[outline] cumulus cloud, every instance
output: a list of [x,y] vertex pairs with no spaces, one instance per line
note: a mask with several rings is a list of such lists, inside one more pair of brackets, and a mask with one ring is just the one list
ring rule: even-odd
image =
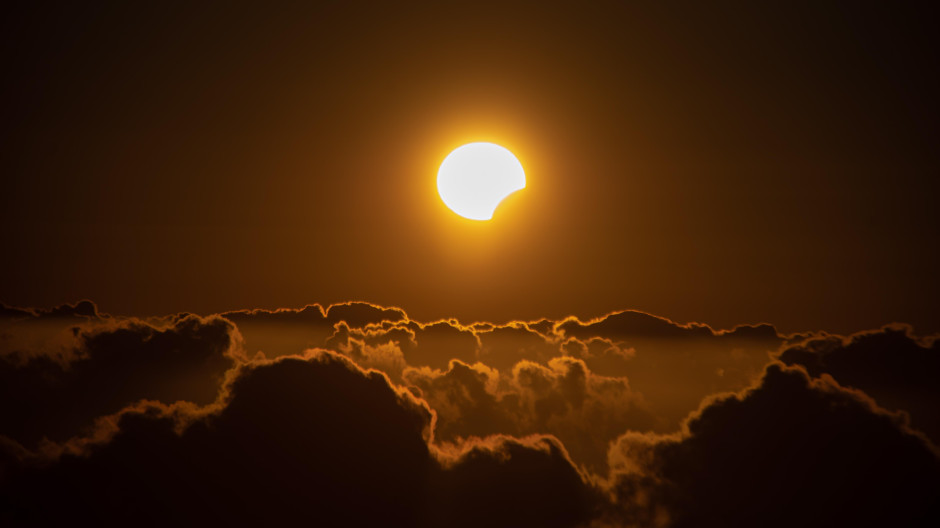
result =
[[582,338],[599,337],[625,337],[641,339],[657,338],[686,339],[705,338],[712,337],[747,338],[759,340],[778,340],[779,336],[773,326],[765,324],[739,326],[730,331],[715,331],[707,325],[699,323],[680,324],[665,318],[634,310],[623,310],[584,322],[572,317],[565,320],[556,325],[556,331],[566,336]]
[[555,440],[490,439],[485,443],[442,450],[428,446],[434,417],[428,406],[375,371],[363,371],[344,357],[320,350],[303,357],[245,364],[224,391],[220,402],[206,414],[182,406],[140,405],[116,416],[116,430],[103,440],[85,444],[80,452],[61,454],[58,459],[42,465],[9,462],[3,486],[6,522],[55,525],[73,521],[158,525],[203,523],[244,525],[411,526],[574,526],[588,517],[594,492]]
[[771,325],[742,325],[727,331],[715,330],[704,324],[681,324],[638,311],[621,311],[588,321],[569,318],[556,324],[555,330],[567,352],[583,359],[598,374],[609,376],[625,376],[630,379],[632,387],[646,398],[653,412],[659,417],[663,432],[676,429],[681,420],[698,405],[703,398],[713,393],[739,390],[751,384],[771,359],[770,355],[785,341]]
[[[6,323],[4,344],[17,343],[0,353],[0,433],[28,445],[33,445],[42,439],[64,440],[90,426],[97,417],[115,412],[140,399],[152,399],[167,402],[182,400],[207,404],[215,399],[225,372],[242,359],[237,331],[231,323],[217,316],[207,317],[184,315],[157,320],[99,318],[93,305],[80,304],[70,308],[32,313],[29,317]],[[33,343],[35,348],[21,348]]]
[[550,359],[560,356],[561,352],[557,336],[553,333],[541,333],[537,328],[544,325],[516,321],[501,325],[490,325],[476,328],[476,333],[480,340],[480,346],[478,354],[478,360],[503,371],[510,371],[518,363],[525,360],[546,364]]
[[613,490],[618,511],[616,518],[641,526],[935,526],[938,519],[937,499],[940,495],[940,458],[925,438],[909,428],[904,415],[887,412],[862,393],[843,388],[829,377],[812,380],[804,370],[773,364],[768,369],[757,386],[742,393],[714,398],[689,419],[682,434],[666,435],[627,433],[611,451]]
[[407,320],[405,321],[387,321],[377,324],[373,323],[362,327],[352,327],[344,321],[336,325],[334,334],[324,343],[330,349],[341,350],[349,345],[348,341],[351,337],[371,345],[391,343],[400,349],[407,363],[412,366],[427,366],[433,368],[445,368],[451,359],[469,362],[474,362],[480,347],[480,340],[472,328],[464,326],[454,320],[444,320],[426,323]]
[[[401,358],[406,367],[447,371],[453,359],[467,365],[481,364],[498,372],[502,378],[511,379],[516,365],[527,361],[547,367],[554,358],[571,357],[582,360],[593,374],[630,383],[634,394],[643,395],[656,419],[653,427],[660,432],[675,430],[683,418],[697,407],[702,398],[716,392],[738,390],[749,385],[771,359],[770,355],[787,339],[769,325],[743,325],[727,331],[718,331],[701,324],[681,324],[637,311],[623,311],[588,321],[569,318],[558,321],[542,320],[530,322],[516,321],[499,324],[487,322],[464,324],[452,319],[425,323],[411,320],[401,311],[391,319],[379,321],[377,317],[358,327],[346,321],[335,322],[332,334],[318,342],[295,340],[291,354],[308,347],[321,346],[346,354],[364,366],[382,369],[396,381],[403,372]],[[281,328],[276,334],[282,342],[292,331]],[[470,426],[465,432],[471,434],[478,429]],[[502,428],[490,432],[509,432]]]
[[282,308],[274,310],[257,309],[226,312],[219,314],[237,325],[244,339],[246,350],[251,354],[260,351],[271,357],[299,354],[304,349],[322,346],[325,340],[333,335],[335,325],[342,323],[357,328],[372,324],[389,323],[405,320],[406,316],[402,309],[381,307],[370,303],[360,302],[349,302],[330,305],[324,307],[318,304],[311,304],[299,309]]
[[845,338],[826,334],[781,336],[769,325],[740,326],[722,332],[700,324],[681,324],[639,312],[616,312],[587,322],[576,319],[462,323],[455,320],[413,321],[402,310],[361,303],[274,310],[247,310],[203,317],[188,314],[146,319],[101,315],[91,302],[44,310],[0,306],[0,525],[46,525],[78,520],[108,524],[285,524],[443,526],[595,526],[916,525],[936,520],[940,477],[936,447],[917,428],[934,434],[936,339],[914,337],[906,327],[894,326]]
[[[411,320],[404,311],[356,301],[323,307],[315,304],[296,309],[231,311],[220,315],[235,326],[248,356],[273,357],[298,354],[306,349],[325,348],[344,354],[362,367],[380,370],[397,383],[404,383],[431,402],[439,418],[438,435],[446,440],[493,434],[554,434],[563,439],[576,462],[597,471],[605,470],[605,446],[625,429],[672,431],[706,394],[745,387],[768,360],[767,349],[777,343],[772,326],[740,327],[731,332],[716,332],[703,325],[684,325],[638,312],[618,312],[586,323],[573,318],[555,321],[462,324],[452,319],[425,323]],[[43,434],[60,440],[100,414],[111,412],[139,397],[173,401],[173,396],[202,404],[210,399],[219,384],[202,382],[202,393],[170,393],[144,389],[128,391],[109,406],[84,404],[82,396],[71,403],[89,411],[68,415],[82,420],[56,431],[53,426],[37,428],[29,439],[7,428],[15,439],[34,441]],[[92,303],[45,311],[23,310],[23,314],[46,318],[67,316],[99,318],[99,325],[112,320],[99,317]],[[62,326],[65,341],[71,343],[76,337],[69,324]],[[83,348],[73,344],[59,347],[71,354]],[[208,378],[193,373],[191,387]],[[53,413],[48,415],[52,424],[66,424]],[[18,382],[33,385],[28,376],[19,374]],[[586,431],[580,424],[590,419],[595,425]],[[19,391],[30,399],[42,399],[28,391]],[[166,376],[182,382],[181,372]],[[118,346],[136,349],[131,341]],[[121,386],[126,384],[108,380],[107,384]],[[209,377],[220,378],[216,370]]]
[[695,409],[702,398],[715,392],[737,390],[748,386],[770,360],[770,355],[787,339],[769,325],[743,325],[727,331],[719,331],[702,324],[682,324],[638,311],[615,312],[586,322],[571,317],[563,320],[513,321],[506,323],[479,322],[467,324],[451,319],[428,322],[413,321],[399,308],[385,308],[365,303],[350,303],[324,309],[314,304],[298,310],[228,312],[225,316],[236,323],[244,336],[248,352],[261,351],[272,357],[297,353],[308,348],[323,347],[349,355],[364,366],[380,368],[397,381],[403,369],[396,347],[408,367],[446,371],[452,359],[470,365],[481,363],[509,377],[517,364],[525,360],[545,366],[554,358],[569,356],[582,360],[595,375],[630,379],[635,392],[643,394],[658,418],[658,431],[674,430],[688,413]]
[[481,526],[510,527],[534,526],[549,528],[559,528],[583,525],[596,516],[602,505],[602,496],[599,489],[586,483],[587,478],[574,467],[562,444],[552,436],[533,436],[522,438],[495,436],[482,440],[473,440],[438,452],[445,469],[440,473],[432,495],[437,526],[476,528]]
[[842,385],[860,389],[872,397],[882,406],[892,410],[903,410],[910,414],[913,426],[926,432],[936,443],[940,444],[940,385],[937,380],[940,369],[940,341],[935,337],[917,338],[910,327],[905,325],[891,325],[875,331],[861,332],[847,337],[833,336],[818,336],[783,350],[778,358],[786,364],[801,365],[815,378],[827,373]]
[[17,308],[0,303],[0,359],[10,363],[18,362],[23,363],[34,357],[44,357],[64,363],[71,361],[74,351],[75,337],[79,330],[110,323],[113,319],[105,314],[99,314],[96,306],[90,301],[85,300],[72,304],[66,304],[49,309]]
[[91,319],[103,317],[108,317],[99,314],[96,306],[91,300],[82,300],[72,304],[64,304],[50,309],[32,308],[23,308],[15,307],[0,303],[0,321],[16,321],[61,318],[80,318]]
[[405,357],[398,343],[393,341],[371,343],[365,339],[358,339],[350,336],[344,322],[336,332],[340,332],[345,329],[345,337],[342,341],[336,340],[331,341],[335,349],[351,359],[363,368],[379,370],[387,374],[392,380],[401,383],[402,375],[407,365]]
[[593,374],[581,360],[568,357],[558,357],[549,361],[547,366],[528,361],[520,361],[508,375],[479,363],[470,365],[454,360],[446,371],[408,368],[403,377],[406,383],[418,389],[417,393],[428,402],[437,414],[437,439],[449,442],[472,436],[500,434],[516,435],[551,434],[561,439],[576,461],[595,471],[606,471],[606,450],[608,445],[627,429],[648,430],[652,428],[654,419],[641,395],[634,393],[625,378],[608,378]]

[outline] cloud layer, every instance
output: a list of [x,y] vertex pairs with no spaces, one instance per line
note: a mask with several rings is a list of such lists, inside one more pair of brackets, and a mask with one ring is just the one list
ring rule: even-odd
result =
[[341,356],[326,351],[245,366],[225,389],[220,403],[208,409],[145,403],[116,414],[112,430],[98,432],[98,438],[73,443],[53,464],[30,466],[28,460],[8,465],[4,491],[7,521],[54,525],[76,519],[107,524],[157,525],[211,523],[242,525],[290,525],[304,522],[332,526],[479,526],[481,520],[492,526],[569,526],[589,518],[592,492],[557,441],[547,438],[494,438],[443,453],[429,445],[433,415],[424,402],[393,386],[383,374],[363,371]]
[[920,339],[914,336],[909,326],[891,325],[875,331],[859,333],[849,337],[833,336],[821,336],[787,348],[780,353],[780,360],[787,364],[803,366],[813,376],[830,375],[841,384],[860,389],[874,398],[885,408],[909,412],[913,425],[927,433],[935,443],[940,443],[940,388],[936,377],[940,371],[940,341],[936,337]]
[[842,388],[830,378],[812,380],[803,369],[770,365],[758,385],[740,394],[721,396],[709,401],[687,421],[682,432],[674,435],[625,434],[611,452],[613,470],[611,482],[622,516],[639,525],[704,526],[928,526],[937,520],[940,491],[940,465],[935,448],[908,426],[905,416],[884,411],[864,394]]
[[3,333],[0,352],[0,433],[28,445],[34,445],[44,438],[63,441],[91,426],[95,418],[115,412],[142,399],[172,402],[182,400],[205,405],[215,400],[224,374],[242,360],[238,331],[231,322],[218,316],[202,317],[186,314],[147,321],[135,319],[116,319],[99,315],[92,304],[88,302],[44,312],[22,311],[0,322]]
[[928,525],[939,518],[940,460],[933,438],[937,340],[913,336],[909,328],[894,326],[846,337],[823,334],[782,336],[769,325],[746,325],[723,331],[631,311],[617,312],[589,321],[574,319],[507,322],[412,321],[403,310],[359,303],[274,310],[247,310],[207,316],[184,314],[148,319],[110,317],[86,301],[49,310],[0,309],[0,486],[4,524],[49,525],[76,519],[112,524],[202,523],[437,526],[657,526]]

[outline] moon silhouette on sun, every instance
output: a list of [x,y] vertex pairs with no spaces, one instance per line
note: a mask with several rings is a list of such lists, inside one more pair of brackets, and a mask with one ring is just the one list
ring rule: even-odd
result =
[[499,204],[508,196],[526,186],[525,174],[521,163],[507,148],[491,143],[477,142],[463,145],[452,151],[444,160],[439,168],[437,182],[439,194],[443,202],[454,212],[462,217],[474,220],[490,220]]

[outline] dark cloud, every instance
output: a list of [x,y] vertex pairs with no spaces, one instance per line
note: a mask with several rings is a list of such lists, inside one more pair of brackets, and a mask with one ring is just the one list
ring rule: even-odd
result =
[[65,304],[49,309],[19,308],[10,306],[0,303],[0,320],[15,320],[32,319],[55,318],[98,318],[102,316],[97,311],[97,307],[91,300],[82,300],[72,304]]
[[665,318],[634,310],[625,310],[611,313],[599,318],[584,322],[571,316],[555,325],[555,333],[565,337],[572,337],[583,339],[602,337],[617,339],[627,338],[640,340],[653,339],[686,339],[719,338],[730,340],[745,339],[760,341],[779,342],[782,338],[773,326],[768,324],[748,325],[740,325],[728,331],[717,331],[705,324],[697,323],[680,324]]
[[642,396],[633,392],[625,378],[609,378],[593,374],[581,360],[569,357],[551,359],[546,366],[528,361],[518,362],[511,373],[503,373],[479,363],[471,366],[458,361],[452,361],[447,371],[408,368],[403,375],[405,382],[415,387],[437,413],[436,438],[446,442],[452,442],[466,437],[499,434],[516,435],[551,434],[562,440],[576,462],[600,473],[606,472],[606,450],[608,445],[627,429],[648,431],[653,428],[655,420]]
[[270,357],[296,353],[307,348],[326,348],[345,354],[363,366],[383,370],[397,382],[406,367],[447,370],[452,359],[470,365],[481,363],[510,379],[515,365],[525,360],[547,366],[552,359],[567,355],[582,360],[594,374],[612,378],[630,378],[634,391],[643,394],[657,418],[657,431],[670,431],[709,394],[740,389],[749,385],[770,360],[769,354],[785,341],[771,325],[743,325],[728,331],[716,331],[703,324],[682,324],[636,311],[616,312],[585,323],[573,317],[562,320],[514,321],[502,324],[483,322],[466,325],[452,319],[426,323],[410,320],[402,310],[361,303],[337,305],[325,310],[314,304],[302,310],[252,311],[230,312],[224,315],[238,324],[250,354],[260,349]]
[[757,387],[741,394],[716,398],[691,417],[683,433],[669,436],[626,434],[610,453],[615,469],[612,480],[621,516],[640,526],[935,526],[938,519],[938,498],[940,494],[940,463],[935,449],[906,425],[904,417],[880,409],[865,394],[841,388],[830,378],[812,380],[805,371],[772,364]]
[[879,405],[892,410],[903,410],[910,414],[913,426],[927,433],[935,443],[940,444],[940,387],[937,380],[940,369],[940,341],[935,338],[917,339],[909,326],[893,325],[877,331],[862,332],[848,337],[828,336],[809,339],[798,345],[787,348],[780,354],[780,360],[787,364],[800,364],[815,378],[827,373],[842,385],[860,389],[875,399]]
[[0,303],[0,319],[19,319],[33,317],[35,313],[31,311],[10,306]]
[[279,323],[312,324],[325,323],[332,327],[333,324],[343,321],[354,327],[358,327],[385,322],[395,322],[408,319],[406,315],[400,308],[378,306],[370,303],[362,302],[346,302],[329,305],[325,307],[315,303],[299,309],[282,308],[274,310],[259,309],[230,311],[218,314],[237,323],[255,322],[264,323]]
[[359,328],[351,327],[344,322],[337,324],[334,333],[325,343],[325,347],[342,352],[354,346],[350,340],[358,341],[373,346],[392,345],[400,349],[408,366],[428,366],[434,368],[445,368],[450,360],[455,359],[466,362],[475,362],[480,346],[479,339],[472,329],[452,320],[443,320],[430,323],[421,323],[413,321],[387,321],[380,324],[372,324]]
[[307,348],[326,347],[340,352],[354,346],[348,339],[353,339],[372,346],[392,344],[399,348],[410,366],[446,369],[450,360],[455,359],[469,363],[482,361],[501,370],[509,370],[519,361],[524,359],[544,362],[560,354],[555,335],[550,333],[553,322],[545,320],[534,323],[513,322],[502,325],[487,323],[464,325],[453,319],[425,322],[410,320],[402,309],[381,307],[367,303],[343,303],[324,308],[317,305],[308,305],[302,309],[250,310],[227,312],[221,315],[236,323],[244,337],[246,349],[251,353],[261,351],[270,357],[295,354]]
[[[445,440],[492,434],[554,434],[562,438],[576,462],[602,472],[606,466],[605,445],[627,429],[666,432],[677,430],[682,419],[707,395],[746,387],[757,377],[783,339],[770,325],[739,326],[730,331],[717,331],[700,324],[684,325],[636,311],[617,312],[585,323],[572,317],[558,322],[545,319],[533,322],[513,321],[502,324],[479,322],[466,326],[453,319],[424,323],[408,319],[401,311],[360,303],[338,307],[367,314],[333,322],[327,320],[327,311],[313,305],[301,310],[230,312],[227,316],[240,325],[250,351],[257,349],[251,343],[267,343],[275,356],[321,346],[346,355],[362,367],[380,369],[395,381],[410,384],[430,402],[439,415],[438,436]],[[575,392],[560,390],[558,368],[563,365],[573,366],[569,373],[581,372],[591,395],[585,407]],[[596,426],[586,430],[581,426],[584,419],[592,419]]]
[[[453,358],[468,365],[482,363],[510,379],[514,367],[524,360],[547,366],[553,358],[569,356],[582,360],[594,374],[614,378],[630,378],[635,391],[644,395],[657,418],[657,429],[664,432],[676,429],[683,418],[697,407],[702,398],[712,393],[742,389],[752,383],[785,339],[770,325],[739,326],[729,331],[716,331],[705,325],[695,324],[684,325],[640,312],[618,312],[585,323],[571,317],[557,323],[545,320],[530,323],[518,321],[501,324],[480,322],[465,326],[451,319],[426,324],[413,321],[371,324],[359,329],[340,322],[323,346],[348,355],[366,366],[384,368],[373,358],[380,347],[400,349],[406,366],[446,371]],[[402,366],[397,358],[392,358],[388,374],[398,381]]]
[[500,381],[499,372],[481,364],[470,365],[453,359],[446,371],[409,368],[404,374],[404,382],[417,389],[416,393],[427,401],[437,413],[436,438],[445,441],[454,441],[462,437],[483,436],[500,433],[512,435],[519,434],[520,429],[499,389]]
[[[50,525],[76,520],[106,524],[274,524],[444,526],[637,526],[914,525],[936,517],[940,467],[935,446],[906,422],[930,431],[937,399],[930,378],[937,370],[936,340],[914,338],[907,327],[895,326],[844,338],[823,334],[781,336],[769,325],[741,326],[721,332],[699,324],[684,325],[638,312],[619,312],[586,323],[578,320],[464,324],[450,319],[421,324],[398,309],[358,303],[290,310],[226,312],[225,317],[181,315],[143,320],[103,315],[89,302],[44,310],[5,308],[0,331],[0,524]],[[807,371],[770,362],[776,356]]]
[[770,355],[785,341],[771,325],[741,325],[729,331],[717,331],[703,324],[681,324],[638,311],[621,311],[586,322],[569,318],[557,324],[555,330],[566,352],[584,360],[599,375],[628,377],[634,389],[645,396],[653,412],[661,419],[663,432],[675,430],[682,419],[697,407],[702,398],[714,393],[739,390],[751,384],[770,360]]
[[330,305],[325,308],[318,304],[311,304],[299,309],[287,309],[267,310],[261,309],[232,311],[219,314],[237,325],[244,339],[246,349],[250,355],[260,351],[271,357],[298,354],[305,349],[323,346],[325,341],[333,335],[337,324],[344,323],[348,326],[358,328],[371,324],[392,323],[406,320],[407,316],[401,309],[382,307],[363,302],[349,302]]
[[594,337],[583,341],[573,338],[569,338],[561,343],[561,349],[565,355],[581,359],[595,371],[604,373],[609,376],[626,376],[631,369],[631,363],[636,354],[636,350],[617,343],[607,338]]
[[[237,331],[231,323],[221,318],[186,315],[150,322],[134,319],[77,324],[70,319],[65,324],[29,319],[4,327],[11,335],[3,344],[17,343],[17,347],[0,354],[0,433],[31,446],[44,437],[54,440],[63,440],[92,425],[95,418],[118,411],[123,407],[140,399],[152,399],[167,402],[182,400],[207,404],[216,398],[224,373],[241,359]],[[73,317],[77,313],[89,313],[82,311],[46,313],[39,318]],[[32,342],[41,344],[35,348],[19,348]],[[31,339],[36,333],[47,337]]]
[[96,306],[90,301],[85,300],[72,304],[65,304],[48,309],[26,308],[18,308],[0,304],[0,357],[3,361],[14,362],[23,362],[32,357],[44,356],[54,358],[63,363],[69,361],[73,353],[75,338],[79,330],[113,323],[114,319],[107,315],[99,313]]
[[471,328],[462,325],[455,320],[444,320],[425,324],[412,322],[407,326],[415,335],[415,347],[407,347],[403,350],[410,366],[428,366],[432,368],[446,368],[451,359],[455,359],[466,362],[475,362],[481,345],[479,338]]
[[353,327],[362,327],[371,324],[379,324],[385,322],[397,322],[407,320],[407,316],[402,309],[394,307],[383,307],[369,303],[361,302],[338,303],[328,306],[325,312],[327,320],[334,323],[343,321]]
[[463,325],[452,319],[424,323],[410,320],[406,321],[386,321],[380,324],[371,324],[361,328],[354,328],[342,323],[336,326],[336,331],[326,343],[328,348],[339,349],[348,346],[347,340],[352,337],[373,345],[389,343],[399,346],[409,366],[425,366],[437,369],[447,368],[449,361],[453,359],[470,363],[475,362],[479,355],[481,344],[477,331],[473,327]]
[[541,319],[537,321],[529,322],[525,323],[526,328],[547,337],[553,335],[553,330],[555,323],[548,319]]
[[584,322],[574,318],[569,318],[556,325],[556,331],[567,337],[587,338],[598,337],[670,338],[683,338],[706,337],[714,335],[713,331],[706,325],[694,323],[687,325],[680,325],[667,319],[642,312],[633,310],[627,310],[609,314],[599,318]]
[[339,352],[348,357],[361,367],[375,369],[385,373],[395,382],[400,383],[402,379],[402,375],[408,365],[398,341],[389,340],[384,342],[375,340],[354,338],[350,335],[348,327],[344,323],[340,323],[335,334],[328,342],[332,349]]
[[553,437],[537,436],[520,439],[500,436],[466,443],[458,449],[456,454],[446,453],[444,458],[446,466],[434,488],[434,505],[439,526],[475,528],[486,526],[509,528],[527,526],[548,528],[578,526],[594,516],[601,505],[601,495],[595,488],[585,485],[585,477],[575,469],[563,446]]
[[271,323],[315,324],[324,322],[326,318],[324,310],[319,304],[311,304],[299,309],[282,308],[275,310],[255,309],[224,312],[220,315],[238,324],[244,324],[250,322]]
[[4,470],[2,514],[9,523],[37,525],[72,523],[175,525],[180,524],[366,526],[464,526],[484,524],[494,526],[575,526],[595,508],[591,489],[556,441],[499,439],[441,450],[428,446],[433,424],[431,410],[407,391],[393,387],[381,373],[362,371],[344,357],[325,352],[311,352],[307,358],[290,358],[244,366],[225,391],[221,403],[204,411],[185,405],[141,404],[116,416],[116,429],[91,444],[72,443],[73,450],[46,464],[19,462]]
[[[546,364],[551,359],[560,355],[560,350],[556,336],[540,333],[527,323],[521,322],[512,322],[502,325],[493,325],[489,328],[476,331],[481,342],[481,346],[478,354],[479,360],[502,371],[509,371],[519,362],[525,360]],[[544,329],[546,325],[533,325]]]
[[625,430],[651,430],[654,426],[655,420],[644,397],[632,390],[626,378],[600,376],[591,372],[583,361],[566,357],[551,359],[547,367],[531,362],[521,362],[514,367],[512,380],[518,405],[517,420],[525,433],[544,432],[554,434],[564,441],[577,460],[596,472],[606,470],[605,459],[602,455],[604,448]]
[[[716,332],[702,325],[683,325],[637,312],[619,312],[584,324],[577,320],[494,323],[481,322],[466,326],[452,319],[425,323],[409,320],[403,310],[364,303],[344,303],[324,308],[315,304],[298,309],[228,311],[223,317],[237,325],[248,357],[263,351],[263,358],[297,354],[306,349],[327,348],[347,356],[363,368],[375,368],[427,398],[438,415],[438,437],[444,441],[496,434],[520,435],[553,434],[562,439],[577,463],[599,472],[606,471],[606,445],[625,430],[672,432],[680,422],[708,393],[745,387],[769,359],[765,350],[774,344],[772,327],[740,327],[732,332]],[[211,400],[218,383],[201,383],[202,393],[157,392],[151,388],[125,392],[128,399],[118,399],[109,406],[92,405],[81,421],[55,432],[50,425],[35,431],[60,440],[99,415],[114,411],[137,397],[173,401],[178,398],[203,403]],[[64,423],[54,411],[46,422]],[[115,343],[115,347],[136,348],[134,342]],[[25,376],[20,376],[20,383],[35,385]],[[19,440],[36,440],[9,432]],[[691,331],[694,337],[675,338]],[[103,368],[98,379],[108,379]],[[75,339],[66,331],[65,342]],[[194,371],[192,380],[201,379]]]

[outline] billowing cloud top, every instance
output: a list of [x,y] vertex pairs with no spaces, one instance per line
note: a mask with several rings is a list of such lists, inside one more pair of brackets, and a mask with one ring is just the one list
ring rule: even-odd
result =
[[909,328],[892,326],[847,337],[822,334],[782,335],[766,323],[719,330],[700,324],[682,324],[636,311],[615,312],[589,321],[574,319],[505,322],[413,321],[402,309],[359,302],[278,310],[247,310],[202,316],[183,314],[145,319],[107,316],[85,301],[48,310],[0,306],[0,518],[7,525],[55,525],[76,520],[106,524],[300,524],[362,526],[731,526],[933,525],[939,519],[940,461],[936,412],[937,339],[912,335]]

